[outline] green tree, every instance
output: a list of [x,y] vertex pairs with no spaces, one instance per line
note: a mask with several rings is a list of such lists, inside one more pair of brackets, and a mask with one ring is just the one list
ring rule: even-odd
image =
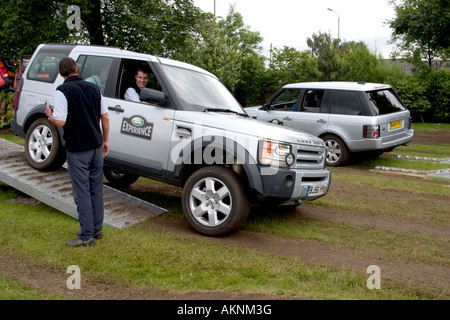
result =
[[431,108],[434,112],[435,120],[440,121],[450,121],[450,71],[445,69],[435,71],[431,71],[426,74],[427,81],[426,82],[428,85],[426,96],[431,105]]
[[418,77],[410,76],[406,76],[401,78],[392,79],[391,84],[398,94],[407,108],[409,109],[411,113],[414,118],[419,117],[421,122],[424,122],[424,116],[428,110],[429,111],[431,106],[430,103],[425,96],[427,90],[427,86]]
[[370,52],[366,44],[362,42],[356,42],[352,41],[343,43],[339,52],[337,78],[342,81],[355,81],[378,82],[381,80],[377,77],[377,70],[379,63],[379,61],[375,55]]
[[236,98],[244,107],[259,104],[260,100],[264,100],[267,86],[267,74],[265,66],[265,57],[258,54],[253,54],[248,56],[240,62],[240,71],[238,77],[238,82],[233,93]]
[[259,32],[250,30],[249,26],[245,24],[242,14],[236,11],[235,6],[230,6],[227,17],[218,21],[218,25],[226,41],[227,46],[231,52],[235,53],[237,58],[234,70],[235,74],[229,77],[235,79],[234,86],[227,86],[243,106],[255,104],[261,95],[261,91],[264,86],[265,58],[261,53],[261,43],[263,39]]
[[243,16],[239,13],[235,11],[235,7],[231,6],[226,17],[217,21],[213,15],[207,14],[203,17],[202,24],[197,26],[196,32],[186,41],[187,44],[184,49],[178,51],[176,58],[193,64],[203,68],[215,74],[244,106],[250,105],[258,101],[263,83],[265,68],[264,63],[265,59],[260,52],[260,44],[262,40],[259,32],[253,32],[244,22]]
[[[2,10],[0,10],[1,31],[0,44],[0,54],[15,59],[26,53],[32,53],[38,44],[52,42],[73,42],[115,46],[126,49],[166,56],[172,56],[178,47],[183,47],[187,40],[195,34],[197,28],[202,22],[205,16],[200,9],[194,6],[192,0],[165,0],[161,1],[147,0],[56,0],[48,1],[42,6],[42,1],[34,0],[2,0]],[[70,30],[66,23],[69,17],[67,10],[70,5],[75,5],[79,7],[81,12],[81,28]]]
[[346,81],[385,82],[390,78],[403,76],[403,73],[396,65],[390,66],[382,60],[381,56],[377,56],[376,53],[372,53],[364,42],[345,41],[333,39],[329,33],[323,33],[319,32],[319,34],[313,34],[312,37],[307,39],[307,43],[311,50],[313,56],[317,58],[317,68],[320,73],[319,80],[324,81]]
[[292,47],[285,46],[281,49],[274,48],[272,51],[272,58],[269,67],[273,85],[280,86],[289,83],[314,81],[318,80],[320,76],[320,73],[317,66],[318,58],[311,55],[309,50],[299,51]]
[[102,16],[105,44],[139,52],[153,54],[168,57],[175,57],[179,48],[183,49],[189,41],[189,38],[196,34],[198,27],[203,23],[205,16],[200,9],[194,6],[192,0],[167,0],[163,1],[143,0],[123,0],[119,1],[103,1],[103,12]]
[[330,81],[334,80],[338,80],[339,60],[339,40],[333,39],[329,33],[323,33],[319,31],[319,34],[313,34],[311,38],[307,38],[307,44],[310,49],[313,56],[317,57],[317,63],[318,69],[321,73],[320,80],[326,80]]
[[392,38],[393,43],[397,42],[397,51],[394,55],[400,55],[412,62],[419,67],[424,59],[427,62],[428,67],[432,67],[432,63],[437,59],[446,60],[450,52],[450,39],[448,35],[450,28],[450,0],[405,0],[398,4],[396,0],[391,0],[390,4],[394,6],[396,14],[395,18],[387,21],[388,25],[393,29]]
[[58,42],[65,41],[69,35],[69,30],[66,25],[66,14],[60,10],[60,5],[54,1],[49,1],[43,6],[41,1],[9,0],[2,0],[0,14],[0,55],[16,60],[24,54],[31,54],[39,43],[48,42]]
[[[258,99],[260,92],[255,86],[264,84],[265,70],[265,59],[260,52],[261,37],[259,33],[250,30],[249,26],[245,25],[242,15],[232,6],[224,19],[216,19],[212,14],[203,12],[193,4],[193,0],[78,0],[55,0],[47,1],[44,7],[39,0],[2,0],[1,20],[0,54],[17,60],[24,54],[31,54],[39,43],[66,42],[114,46],[129,50],[172,58],[194,64],[204,68],[217,75],[242,104],[252,103]],[[81,24],[79,28],[69,29],[67,22],[72,12],[68,10],[70,4],[80,7]]]
[[386,83],[391,80],[398,78],[403,78],[406,74],[395,64],[389,65],[382,57],[372,53],[364,42],[357,42],[352,41],[348,42],[342,42],[339,52],[337,78],[341,81],[359,81],[381,83]]

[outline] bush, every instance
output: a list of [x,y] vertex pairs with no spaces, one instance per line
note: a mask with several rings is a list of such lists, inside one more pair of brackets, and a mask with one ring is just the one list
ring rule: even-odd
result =
[[408,77],[393,79],[390,82],[391,86],[395,89],[405,105],[410,111],[414,121],[424,122],[425,113],[430,110],[431,106],[425,95],[427,90],[427,86],[420,81],[417,77],[412,76],[408,76]]
[[4,127],[8,125],[9,125],[9,120],[13,118],[13,111],[12,109],[14,94],[13,92],[4,90],[0,94],[0,128]]
[[410,111],[415,121],[428,122],[450,122],[450,70],[442,69],[437,71],[430,70],[402,78],[392,79],[390,83],[398,93],[403,102]]
[[442,69],[437,71],[432,71],[426,74],[426,81],[428,85],[426,96],[431,105],[431,108],[433,112],[433,116],[436,117],[436,120],[447,122],[450,121],[450,70]]

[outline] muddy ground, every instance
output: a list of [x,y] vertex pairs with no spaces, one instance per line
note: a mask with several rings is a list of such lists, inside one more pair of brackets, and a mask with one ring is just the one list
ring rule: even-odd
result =
[[[246,248],[258,252],[262,252],[294,258],[302,261],[343,268],[364,270],[375,261],[370,253],[359,253],[334,245],[325,244],[314,240],[296,240],[254,232],[242,230],[226,237],[218,238],[204,237],[194,232],[186,221],[175,220],[163,215],[155,218],[145,224],[149,231],[156,229],[170,233],[174,233],[190,238],[200,238],[211,242]],[[67,275],[51,266],[37,263],[27,258],[0,251],[0,275],[15,279],[32,288],[42,290],[69,299],[215,299],[225,300],[230,299],[247,299],[251,300],[266,299],[277,299],[277,297],[256,294],[252,295],[236,293],[192,292],[181,295],[176,295],[155,291],[143,291],[120,287],[113,284],[100,284],[83,277],[83,290],[65,290],[61,284],[67,280]],[[306,204],[298,207],[295,213],[308,220],[324,220],[361,226],[381,226],[392,230],[430,233],[446,237],[450,236],[449,224],[427,224],[407,222],[395,218],[382,220],[372,215],[368,215],[329,208],[320,208],[316,206]],[[450,281],[450,274],[448,266],[428,266],[418,263],[391,263],[384,261],[383,266],[383,276],[391,279],[415,283],[419,285],[434,286],[448,292]],[[424,131],[416,131],[415,137],[412,143],[417,144],[449,144],[450,138],[450,132]],[[147,191],[173,196],[182,196],[179,188],[164,186],[150,186],[146,185]],[[364,171],[357,166],[350,166],[345,170],[356,170],[360,174]],[[443,197],[445,205],[450,209],[450,197]],[[345,190],[345,185],[336,183],[333,187]],[[145,186],[140,185],[135,187],[141,190]],[[0,134],[10,132],[3,129]]]

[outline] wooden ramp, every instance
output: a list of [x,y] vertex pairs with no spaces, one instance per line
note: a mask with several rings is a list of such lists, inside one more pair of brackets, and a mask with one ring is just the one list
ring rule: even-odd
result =
[[[78,218],[75,204],[72,195],[72,191],[71,184],[67,169],[64,167],[52,172],[44,172],[36,170],[29,165],[25,158],[24,147],[0,138],[0,181],[1,181],[28,195],[74,218]],[[117,228],[123,228],[146,220],[162,214],[166,212],[166,210],[150,203],[137,198],[115,189],[108,186],[104,185],[103,189],[104,197],[104,224]]]

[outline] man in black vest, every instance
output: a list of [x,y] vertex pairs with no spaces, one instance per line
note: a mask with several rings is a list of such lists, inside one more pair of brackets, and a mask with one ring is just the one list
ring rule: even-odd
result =
[[147,67],[139,67],[136,72],[135,77],[136,83],[134,84],[126,90],[124,97],[127,101],[141,102],[139,97],[141,89],[142,88],[146,87],[147,84],[149,80],[149,68]]
[[85,81],[79,76],[77,64],[72,58],[64,57],[59,64],[59,72],[65,80],[63,84],[58,87],[55,93],[55,100],[53,113],[47,103],[46,115],[53,124],[58,127],[63,127],[69,174],[72,182],[72,190],[75,203],[77,207],[79,221],[81,229],[77,238],[65,242],[69,246],[92,246],[96,240],[102,238],[103,208],[103,158],[109,151],[108,139],[109,131],[109,121],[108,114],[103,102],[100,90],[96,85]]

